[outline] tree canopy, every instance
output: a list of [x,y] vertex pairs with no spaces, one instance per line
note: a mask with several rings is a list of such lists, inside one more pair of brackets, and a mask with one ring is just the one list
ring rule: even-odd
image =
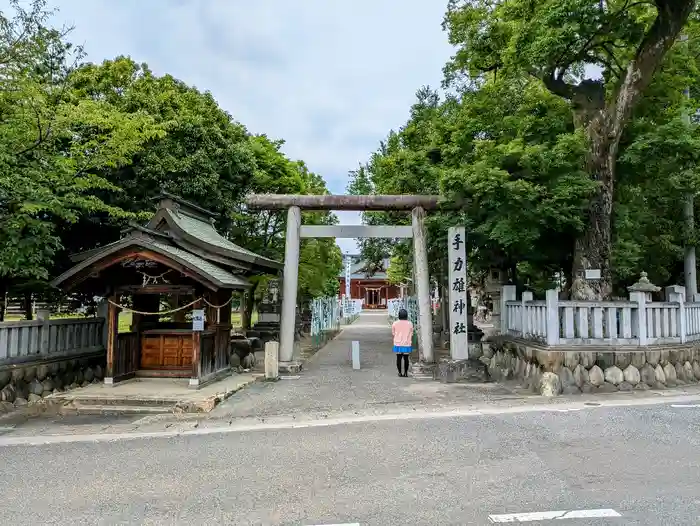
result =
[[[128,57],[118,57],[96,64],[84,62],[83,50],[70,44],[70,28],[54,28],[48,23],[52,14],[44,0],[33,0],[27,8],[18,0],[11,0],[11,12],[0,13],[0,69],[3,88],[0,92],[0,283],[3,293],[21,286],[42,290],[49,278],[69,266],[68,255],[116,241],[128,220],[145,220],[153,212],[153,199],[164,189],[219,214],[217,229],[234,242],[265,256],[282,259],[286,216],[274,212],[250,213],[241,202],[247,192],[327,193],[323,178],[309,170],[303,162],[289,159],[281,150],[283,141],[253,134],[220,107],[211,93],[200,91],[169,75],[157,76],[144,64],[138,64]],[[308,240],[302,247],[300,270],[300,293],[302,298],[324,294],[336,287],[341,265],[341,253],[332,240]],[[304,221],[320,223],[334,222],[333,214],[309,214]]]
[[[602,268],[607,274],[591,296],[620,294],[644,270],[660,285],[681,282],[684,243],[696,243],[695,235],[681,222],[683,195],[698,192],[697,127],[682,116],[695,111],[698,88],[698,29],[693,2],[518,1],[449,1],[444,27],[456,52],[445,68],[447,95],[422,87],[404,125],[389,134],[365,164],[351,174],[350,192],[441,194],[468,202],[461,214],[428,216],[430,262],[434,275],[443,274],[442,262],[446,260],[446,229],[452,225],[467,225],[472,279],[478,284],[489,268],[506,269],[514,282],[541,290],[564,277],[568,287],[582,268]],[[370,259],[390,255],[400,274],[410,276],[410,247],[399,243],[362,245],[363,251]],[[409,218],[365,215],[365,221],[403,223]],[[658,48],[654,57],[647,56],[652,42]],[[676,40],[682,29],[688,40]]]

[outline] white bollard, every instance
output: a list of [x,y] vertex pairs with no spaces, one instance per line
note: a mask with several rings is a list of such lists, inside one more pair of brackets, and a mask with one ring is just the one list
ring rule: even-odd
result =
[[352,362],[354,370],[360,370],[360,350],[359,341],[352,341]]
[[269,341],[265,343],[265,380],[275,380],[279,378],[279,342],[273,341]]

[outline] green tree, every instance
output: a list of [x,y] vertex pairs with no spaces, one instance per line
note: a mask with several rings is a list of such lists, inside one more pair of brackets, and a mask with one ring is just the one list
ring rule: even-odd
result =
[[46,279],[54,257],[62,246],[56,222],[75,223],[82,214],[100,211],[108,216],[122,214],[120,210],[105,203],[95,195],[95,191],[113,189],[113,185],[98,173],[103,168],[121,166],[145,142],[157,134],[150,120],[141,115],[119,114],[107,101],[72,100],[67,80],[83,53],[64,39],[70,29],[56,30],[46,25],[51,14],[43,0],[33,0],[27,9],[16,0],[10,2],[14,14],[0,13],[0,65],[3,88],[0,92],[0,291],[4,302],[8,288],[19,280],[30,281]]
[[[457,47],[456,54],[446,67],[446,79],[449,84],[478,85],[485,78],[497,74],[510,78],[530,75],[540,80],[548,90],[569,102],[575,124],[585,140],[585,169],[597,188],[588,205],[585,230],[576,240],[573,258],[573,271],[577,273],[588,268],[601,268],[604,278],[594,285],[594,294],[599,297],[609,295],[613,289],[610,261],[612,250],[612,210],[616,163],[620,141],[626,126],[643,94],[695,8],[694,0],[657,0],[650,2],[579,0],[513,0],[505,2],[450,0],[444,24],[451,43]],[[592,66],[601,70],[600,78],[586,78],[586,68]]]

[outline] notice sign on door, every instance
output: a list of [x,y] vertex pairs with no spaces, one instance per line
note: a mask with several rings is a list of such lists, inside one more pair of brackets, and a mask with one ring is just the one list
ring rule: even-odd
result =
[[194,331],[204,331],[204,321],[205,319],[204,310],[200,309],[196,309],[192,311],[192,324],[193,322],[192,329]]

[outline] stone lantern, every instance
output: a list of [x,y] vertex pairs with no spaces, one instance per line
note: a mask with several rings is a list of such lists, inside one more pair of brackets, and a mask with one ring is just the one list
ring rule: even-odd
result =
[[646,272],[640,272],[640,279],[634,284],[628,287],[628,291],[631,293],[639,292],[637,293],[643,293],[646,301],[651,302],[652,300],[652,293],[659,292],[662,288],[651,283]]

